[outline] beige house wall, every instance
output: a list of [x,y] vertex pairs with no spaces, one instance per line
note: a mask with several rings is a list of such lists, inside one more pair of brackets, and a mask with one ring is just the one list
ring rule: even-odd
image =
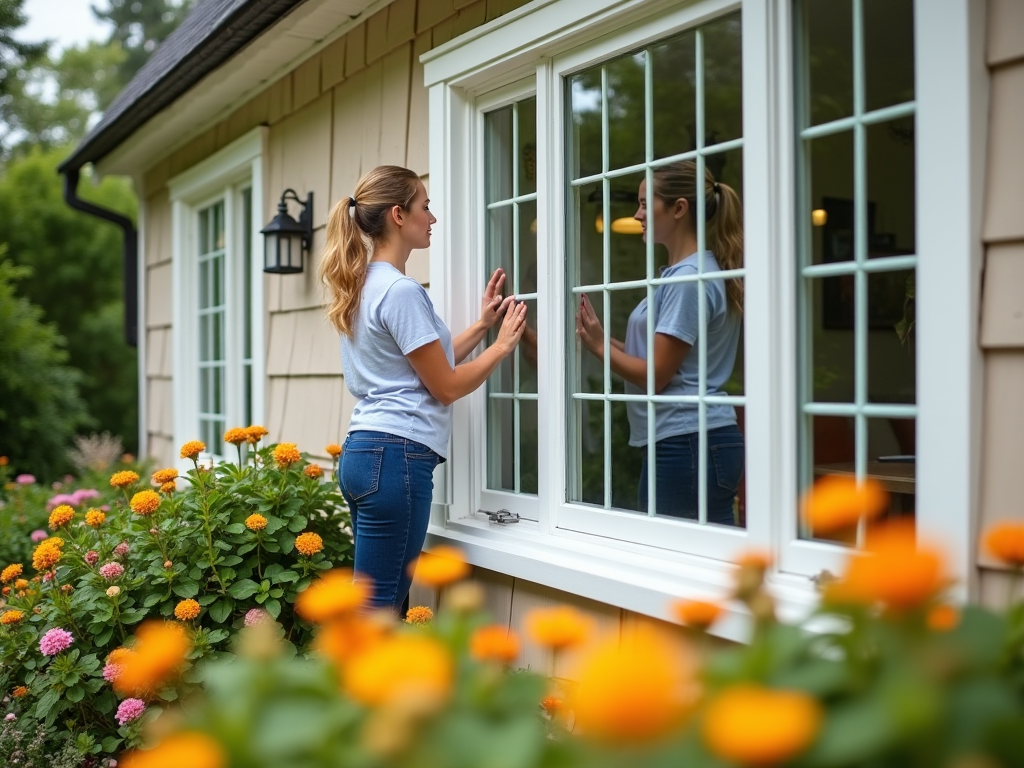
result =
[[[985,385],[981,468],[982,466],[979,532],[996,522],[1008,519],[1024,520],[1024,497],[1021,493],[1020,475],[1024,456],[1024,4],[1018,0],[988,0],[987,63],[991,73],[990,113],[983,236],[986,245],[980,339],[985,361]],[[986,555],[979,542],[980,598],[995,607],[1004,606],[1009,582],[1008,573]]]

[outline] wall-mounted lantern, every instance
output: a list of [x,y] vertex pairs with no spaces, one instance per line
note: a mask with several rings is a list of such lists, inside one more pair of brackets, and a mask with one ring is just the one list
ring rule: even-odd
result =
[[[304,254],[311,248],[313,227],[313,192],[309,193],[305,202],[299,199],[295,191],[289,188],[283,192],[279,202],[277,215],[260,231],[264,236],[265,253],[264,272],[279,274],[292,274],[303,272]],[[287,203],[289,199],[302,206],[302,211],[297,222],[288,212]]]

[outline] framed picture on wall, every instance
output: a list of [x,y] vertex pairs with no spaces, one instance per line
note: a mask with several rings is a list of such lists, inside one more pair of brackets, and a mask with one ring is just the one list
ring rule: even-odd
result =
[[[907,285],[907,273],[901,272],[871,274],[868,279],[868,328],[874,330],[894,330],[896,323],[903,319]],[[823,197],[821,206],[826,212],[826,219],[822,229],[822,260],[827,263],[850,261],[854,260],[854,208],[852,200],[839,198]],[[855,279],[852,274],[823,279],[822,288],[822,319],[824,330],[852,330],[854,326],[855,302]],[[896,236],[891,233],[879,233],[875,231],[875,202],[868,202],[867,218],[868,240],[868,258],[896,255],[907,252],[897,247]]]

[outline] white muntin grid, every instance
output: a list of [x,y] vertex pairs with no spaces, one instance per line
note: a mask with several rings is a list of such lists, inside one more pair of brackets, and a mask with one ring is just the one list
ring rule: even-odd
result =
[[[801,488],[808,488],[814,480],[813,455],[813,419],[817,416],[854,417],[855,475],[859,481],[867,476],[869,418],[917,419],[917,405],[868,403],[868,278],[874,274],[917,269],[918,255],[882,256],[868,259],[867,127],[916,114],[916,102],[910,101],[869,111],[865,107],[865,42],[863,0],[851,0],[852,25],[853,115],[811,126],[808,29],[797,12],[797,74],[798,164],[797,223],[799,271],[798,310],[799,358],[798,369],[800,414],[799,431],[800,456],[799,467]],[[812,264],[810,148],[812,140],[851,132],[853,137],[854,261]],[[815,402],[813,382],[813,281],[852,274],[854,281],[854,395],[852,403]],[[810,539],[810,533],[801,522],[799,536]],[[864,525],[858,530],[858,546],[863,543]]]
[[[695,282],[702,286],[707,281],[745,278],[746,269],[724,270],[705,276],[703,258],[697,260],[698,274],[665,278],[655,277],[654,242],[648,237],[645,247],[645,279],[611,282],[611,185],[613,180],[643,172],[645,176],[648,211],[654,198],[654,169],[679,161],[695,160],[697,180],[702,190],[707,156],[743,149],[742,137],[705,146],[704,59],[704,38],[702,26],[694,30],[695,40],[695,149],[661,158],[654,158],[654,99],[653,44],[644,49],[645,159],[643,163],[615,169],[610,167],[609,125],[608,62],[601,65],[601,173],[568,180],[572,189],[599,182],[602,186],[602,217],[605,224],[602,235],[602,282],[572,287],[576,300],[571,303],[567,329],[568,338],[574,338],[575,314],[579,294],[601,294],[603,313],[604,348],[610,351],[611,292],[645,287],[648,306],[646,332],[648,354],[653,355],[656,323],[655,290],[660,285]],[[599,393],[568,391],[573,406],[569,409],[576,434],[577,450],[569,453],[571,462],[575,454],[576,468],[570,467],[570,476],[580,483],[579,435],[582,428],[579,406],[584,400],[603,403],[603,509],[612,509],[612,471],[611,460],[612,402],[642,402],[647,404],[647,410],[648,516],[655,516],[657,508],[656,407],[659,403],[696,405],[698,416],[699,453],[698,464],[698,524],[707,523],[707,405],[746,406],[745,396],[707,395],[707,345],[706,290],[698,290],[698,395],[655,395],[654,367],[648,358],[646,394],[613,393],[609,353],[603,359],[603,391]],[[705,196],[698,193],[696,208],[698,253],[706,252]],[[576,368],[566,380],[579,389],[579,351],[573,361]],[[578,161],[573,155],[571,134],[567,134],[567,153],[570,159],[570,173]],[[569,243],[574,243],[573,222],[567,222]],[[571,91],[567,89],[567,114],[572,114]],[[569,264],[569,282],[575,282],[572,271],[580,266]]]
[[226,427],[226,346],[225,257],[225,206],[222,200],[198,211],[197,217],[198,231],[197,245],[198,299],[197,306],[199,345],[198,375],[199,379],[199,423],[201,439],[212,449],[221,444],[221,437]]
[[[485,187],[488,191],[501,189],[501,180],[494,177],[501,169],[500,155],[511,156],[511,195],[507,197],[485,198],[487,276],[500,264],[501,254],[496,251],[504,233],[493,231],[494,221],[490,213],[511,208],[512,261],[511,269],[506,271],[504,295],[512,295],[519,301],[533,301],[536,307],[537,292],[521,293],[522,279],[521,248],[521,206],[537,202],[537,191],[521,194],[520,175],[520,106],[527,102],[535,102],[536,96],[531,96],[484,115],[486,155],[485,164]],[[495,471],[488,471],[487,484],[495,489],[523,495],[522,484],[522,402],[538,403],[538,393],[521,391],[523,358],[520,344],[514,352],[510,371],[504,362],[487,381],[487,403],[512,402],[513,468],[513,488],[502,488],[500,480],[503,457],[498,441],[505,430],[501,420],[501,410],[488,408],[487,466]],[[511,110],[511,134],[506,143],[499,141],[496,117],[506,110]]]

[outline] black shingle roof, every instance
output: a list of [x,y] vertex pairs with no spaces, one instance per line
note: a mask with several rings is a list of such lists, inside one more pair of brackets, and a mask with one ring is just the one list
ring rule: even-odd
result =
[[99,160],[114,149],[140,127],[300,4],[305,0],[199,0],[177,29],[157,48],[150,59],[118,95],[103,115],[100,121],[59,168],[60,173]]

